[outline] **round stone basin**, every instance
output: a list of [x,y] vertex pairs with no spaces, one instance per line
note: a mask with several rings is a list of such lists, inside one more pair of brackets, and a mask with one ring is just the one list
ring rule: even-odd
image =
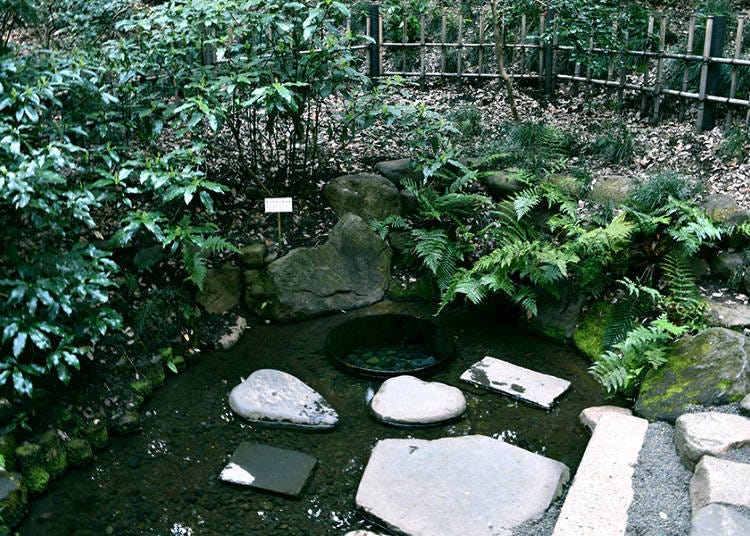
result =
[[405,374],[409,374],[424,377],[432,375],[448,362],[454,354],[455,345],[449,337],[445,336],[434,322],[413,316],[394,314],[385,314],[361,317],[347,321],[333,328],[327,338],[326,344],[328,355],[338,367],[353,374],[366,377],[385,378]]

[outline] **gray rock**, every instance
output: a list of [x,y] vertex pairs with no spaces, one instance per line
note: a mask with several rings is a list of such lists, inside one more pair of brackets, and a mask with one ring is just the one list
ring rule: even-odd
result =
[[549,293],[540,293],[537,302],[537,315],[530,317],[524,314],[522,320],[530,330],[557,342],[566,343],[570,341],[581,318],[586,300],[586,296],[581,293],[571,292],[563,287],[559,296],[554,296]]
[[220,479],[225,482],[252,487],[258,489],[295,497],[299,497],[302,493],[311,476],[317,464],[317,459],[310,455],[303,453],[255,443],[243,442],[238,446],[220,475]]
[[347,213],[332,230],[326,243],[317,247],[296,249],[275,261],[260,271],[249,270],[245,273],[246,303],[256,314],[278,321],[288,321],[317,316],[331,312],[362,307],[381,300],[390,281],[391,249],[357,216]]
[[481,182],[493,198],[501,200],[509,197],[525,188],[524,184],[512,178],[507,170],[487,172],[481,176]]
[[245,380],[233,388],[229,396],[229,404],[232,410],[242,417],[250,421],[268,424],[279,424],[306,428],[327,429],[336,426],[338,422],[338,414],[321,395],[294,376],[282,371],[270,369],[262,369],[254,372]]
[[381,220],[391,215],[402,215],[401,197],[395,185],[383,176],[371,174],[359,174],[342,176],[335,178],[325,186],[323,193],[335,212],[340,216],[350,213],[355,214],[367,222],[373,219]]
[[346,533],[344,536],[384,536],[384,535],[365,530],[357,530],[355,531],[351,531]]
[[382,175],[398,186],[402,184],[404,179],[419,180],[422,178],[422,170],[417,168],[416,163],[410,159],[398,159],[394,160],[382,161],[375,164],[375,169]]
[[253,269],[263,267],[266,263],[266,258],[268,254],[268,249],[265,243],[259,242],[257,243],[250,244],[240,249],[239,257],[241,262],[245,267]]
[[719,504],[709,504],[696,512],[693,516],[692,525],[689,536],[747,536],[750,532],[750,516],[745,515],[736,509],[730,506]]
[[557,398],[565,392],[570,386],[570,382],[550,375],[544,374],[515,365],[492,357],[486,356],[480,361],[476,363],[461,375],[460,379],[479,386],[505,394],[509,396],[544,408],[549,409]]
[[245,318],[241,316],[237,316],[232,325],[228,326],[227,331],[218,339],[217,343],[218,347],[224,350],[227,350],[238,343],[247,326],[247,322]]
[[388,439],[378,442],[373,450],[356,494],[356,503],[367,515],[394,532],[411,536],[458,535],[484,536],[510,535],[513,527],[542,515],[562,489],[569,476],[569,469],[563,464],[489,437],[475,435],[430,441],[414,439]]
[[239,305],[242,294],[242,273],[240,268],[234,266],[230,263],[226,263],[218,268],[208,270],[206,278],[204,282],[203,290],[198,292],[196,300],[208,313],[215,314],[221,314]]
[[133,264],[138,271],[144,271],[149,269],[167,258],[167,255],[163,247],[159,244],[158,244],[140,249],[133,257]]
[[693,512],[697,512],[706,505],[718,503],[746,508],[750,508],[750,465],[717,458],[710,456],[703,456],[695,469],[695,473],[690,483],[690,499]]
[[125,410],[119,411],[112,415],[110,419],[111,430],[113,434],[121,436],[131,435],[141,430],[141,416],[136,410]]
[[460,389],[438,382],[426,382],[412,376],[404,375],[391,378],[384,382],[371,401],[370,408],[373,414],[377,419],[390,424],[403,425],[421,425],[434,424],[458,418],[466,411],[466,400]]
[[750,394],[749,394],[744,397],[740,403],[739,408],[740,408],[740,412],[746,416],[750,416]]
[[742,209],[736,200],[732,196],[725,194],[715,194],[707,197],[703,204],[703,207],[711,218],[715,221],[720,222],[729,222],[736,218],[737,214],[742,212]]
[[731,328],[740,328],[750,326],[750,306],[739,303],[725,303],[714,300],[708,300],[708,306],[707,317],[712,324]]
[[586,408],[579,414],[579,420],[583,426],[587,427],[592,433],[602,416],[609,413],[616,413],[628,416],[632,416],[632,412],[630,409],[617,406],[605,405],[607,406],[599,406]]
[[733,252],[724,252],[717,255],[710,260],[710,266],[714,275],[726,281],[729,281],[743,276],[745,265],[745,258],[741,253]]
[[750,444],[750,419],[742,416],[715,412],[703,412],[680,415],[675,424],[675,446],[682,462],[687,467],[692,470],[701,458],[706,455],[719,456],[735,448]]
[[663,420],[673,422],[689,405],[716,406],[739,400],[750,391],[750,363],[744,335],[724,328],[711,328],[677,343],[670,352],[669,361],[663,367],[649,372],[642,383],[639,396],[633,408],[635,413],[651,420]]
[[592,201],[601,204],[605,204],[610,203],[616,206],[623,204],[628,198],[634,187],[635,179],[630,177],[615,175],[597,178],[594,182],[589,196]]
[[632,477],[648,428],[648,422],[643,419],[611,412],[603,415],[590,440],[561,510],[553,534],[555,536],[591,536],[625,534],[628,518],[628,510],[634,495]]

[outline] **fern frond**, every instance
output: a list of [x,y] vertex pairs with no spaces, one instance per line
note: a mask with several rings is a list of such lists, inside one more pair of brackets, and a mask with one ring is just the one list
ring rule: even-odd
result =
[[521,220],[525,216],[540,203],[542,199],[537,190],[530,188],[517,193],[513,198],[512,202],[516,217],[517,220]]

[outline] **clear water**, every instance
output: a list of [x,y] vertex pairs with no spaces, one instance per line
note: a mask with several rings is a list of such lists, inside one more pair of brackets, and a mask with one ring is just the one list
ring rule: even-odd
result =
[[[325,336],[331,328],[352,317],[376,313],[410,313],[428,316],[434,311],[429,305],[403,304],[379,304],[368,309],[293,324],[253,326],[238,345],[227,352],[208,353],[182,375],[173,378],[146,404],[143,431],[135,436],[114,439],[107,450],[97,454],[94,465],[70,473],[52,484],[48,493],[33,503],[30,515],[19,531],[22,536],[78,535],[83,536],[104,535],[341,536],[349,530],[371,527],[354,506],[355,491],[372,447],[379,439],[413,437],[426,439],[473,434],[490,435],[566,463],[572,470],[578,465],[589,436],[577,421],[582,408],[603,403],[599,387],[586,372],[586,361],[570,348],[559,347],[526,334],[513,325],[503,325],[476,313],[452,313],[436,319],[457,341],[457,356],[451,364],[431,379],[461,387],[467,396],[468,412],[460,421],[432,428],[404,429],[381,424],[370,416],[365,399],[380,386],[378,381],[352,377],[334,368],[325,357]],[[276,368],[292,373],[320,392],[338,411],[342,422],[334,431],[320,433],[252,426],[235,417],[227,405],[228,393],[240,380],[259,368]],[[320,460],[309,487],[300,499],[291,499],[224,484],[217,477],[236,446],[246,440],[307,452]],[[487,354],[572,381],[572,386],[552,411],[546,412],[470,386],[457,378],[464,370]]]

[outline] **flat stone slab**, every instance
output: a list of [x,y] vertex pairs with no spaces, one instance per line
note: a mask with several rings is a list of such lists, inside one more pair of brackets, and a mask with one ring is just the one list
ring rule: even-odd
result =
[[707,318],[717,325],[733,328],[737,328],[750,326],[750,306],[740,303],[725,303],[715,300],[708,299],[708,305]]
[[330,429],[338,424],[338,414],[322,396],[293,375],[275,369],[262,369],[252,373],[247,379],[233,388],[229,396],[229,404],[232,410],[249,421],[267,424],[277,424],[307,428]]
[[486,356],[463,373],[460,378],[470,383],[492,390],[496,391],[549,410],[556,398],[563,394],[571,386],[569,381],[527,369],[492,357]]
[[455,419],[461,416],[466,410],[466,400],[460,389],[438,382],[426,382],[413,376],[404,375],[391,378],[384,382],[371,401],[370,406],[371,411],[378,420],[386,423],[398,425],[424,425],[435,424]]
[[607,405],[603,406],[598,406],[586,408],[579,414],[579,420],[583,426],[587,427],[592,433],[602,416],[607,413],[618,413],[622,415],[632,416],[632,412],[630,409],[617,406]]
[[750,532],[750,518],[730,506],[717,504],[709,504],[693,514],[690,536],[747,536]]
[[593,433],[559,515],[553,536],[607,536],[624,535],[627,527],[628,511],[633,499],[632,478],[648,427],[648,420],[610,412],[602,415]]
[[741,463],[709,456],[703,456],[697,466],[690,482],[690,496],[692,511],[696,512],[708,504],[718,503],[741,507],[750,508],[750,464]]
[[386,439],[378,442],[373,450],[357,491],[356,504],[366,515],[394,532],[411,536],[503,536],[511,534],[513,527],[540,516],[560,493],[569,476],[569,470],[564,464],[486,436],[474,435],[433,440],[403,439]]
[[737,415],[714,412],[682,414],[675,422],[675,446],[682,462],[688,469],[693,470],[698,462],[704,455],[719,456],[734,448],[750,445],[750,419]]
[[310,478],[317,464],[317,459],[310,455],[303,453],[250,442],[243,442],[238,446],[220,475],[222,481],[235,484],[248,486],[258,489],[295,497],[299,497]]

